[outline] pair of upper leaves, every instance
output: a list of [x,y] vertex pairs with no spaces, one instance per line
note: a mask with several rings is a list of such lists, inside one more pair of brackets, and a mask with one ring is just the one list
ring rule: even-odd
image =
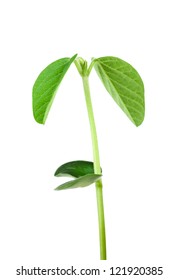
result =
[[[109,56],[107,57],[103,57],[93,60],[93,64],[96,71],[106,89],[110,94],[115,101],[133,123],[137,126],[141,124],[144,118],[145,107],[144,104],[144,86],[141,78],[138,73],[131,65],[124,61],[118,58]],[[71,58],[63,58],[56,61],[47,66],[40,74],[34,84],[33,89],[33,112],[35,120],[39,123],[44,124],[48,115],[51,106],[55,96],[57,89],[70,66],[76,59],[77,55],[75,55]]]

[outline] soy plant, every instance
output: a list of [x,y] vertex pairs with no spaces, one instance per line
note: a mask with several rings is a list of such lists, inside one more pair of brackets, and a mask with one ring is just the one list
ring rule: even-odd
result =
[[40,73],[35,82],[33,88],[33,114],[36,121],[41,124],[45,124],[49,112],[59,86],[72,63],[74,63],[82,79],[85,98],[90,127],[93,152],[93,162],[83,160],[71,161],[60,166],[55,172],[55,176],[59,177],[64,176],[70,176],[74,179],[60,185],[55,189],[57,191],[89,186],[95,183],[96,189],[97,206],[99,227],[100,255],[101,260],[107,260],[106,249],[105,218],[104,213],[103,195],[102,172],[100,164],[100,160],[98,142],[95,122],[89,86],[89,76],[93,67],[107,91],[113,99],[135,126],[139,126],[143,122],[145,109],[144,102],[144,86],[141,78],[136,70],[128,63],[116,57],[109,56],[92,59],[90,65],[82,58],[75,55],[70,58],[62,58],[50,64]]

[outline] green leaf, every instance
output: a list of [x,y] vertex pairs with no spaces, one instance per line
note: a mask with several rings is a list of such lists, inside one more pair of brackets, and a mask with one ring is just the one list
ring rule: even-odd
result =
[[124,61],[118,58],[109,56],[107,57],[102,57],[95,60],[94,67],[97,73],[105,87],[115,101],[124,112],[135,125],[138,126],[141,124],[144,118],[145,109],[144,100],[144,86],[141,78],[138,73],[131,65]]
[[56,61],[47,66],[40,74],[36,80],[33,87],[33,111],[34,117],[37,122],[41,124],[44,124],[48,115],[50,109],[56,93],[58,87],[67,71],[71,64],[75,59],[77,55],[75,55],[71,58],[63,58]]
[[80,187],[84,187],[88,186],[92,184],[101,178],[102,175],[92,174],[89,174],[85,175],[81,177],[71,181],[65,183],[57,187],[55,190],[60,190],[76,188]]
[[78,160],[79,161],[74,161],[66,163],[60,166],[56,171],[54,175],[58,177],[65,176],[71,176],[77,178],[77,179],[67,182],[61,185],[54,190],[58,190],[68,189],[72,188],[85,187],[92,184],[101,178],[102,175],[100,174],[94,174],[94,171],[93,162]]
[[55,176],[59,177],[64,176],[70,176],[78,178],[85,175],[90,174],[94,174],[94,171],[93,162],[79,160],[77,161],[72,161],[64,164],[59,167],[56,171],[54,175]]

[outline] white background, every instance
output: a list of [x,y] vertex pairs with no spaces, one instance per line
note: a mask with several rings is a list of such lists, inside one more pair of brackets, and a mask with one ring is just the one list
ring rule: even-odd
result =
[[[179,22],[177,1],[143,1],[137,0],[83,1],[79,0],[73,1],[7,1],[1,2],[0,13],[1,39],[0,66],[1,76],[0,87],[0,129],[1,133],[0,156],[1,165],[0,200],[1,229],[0,234],[0,253],[2,257],[0,273],[3,279],[34,279],[34,276],[24,277],[16,276],[15,270],[22,265],[29,268],[36,266],[47,267],[66,267],[73,265],[80,267],[101,267],[107,270],[112,266],[164,266],[164,276],[152,277],[141,277],[141,279],[178,279],[179,224],[179,181],[178,177],[179,151],[178,145],[179,141],[178,131],[179,112],[178,108],[179,98],[179,57],[178,30]],[[119,57],[133,65],[141,75],[145,84],[146,114],[144,123],[138,129],[133,125],[113,101],[102,85],[93,69],[90,77],[91,89],[97,128],[103,172],[104,196],[107,236],[108,262],[99,262],[98,235],[95,190],[94,185],[87,188],[60,192],[52,190],[64,181],[60,178],[55,178],[53,174],[57,167],[66,162],[79,159],[92,160],[92,152],[89,128],[82,87],[81,79],[74,65],[70,68],[59,89],[45,126],[38,124],[33,120],[31,102],[31,92],[34,81],[41,70],[54,60],[64,57],[72,57],[75,53],[89,61],[93,57],[97,57],[110,55]],[[104,274],[101,278],[110,279],[109,274]],[[57,277],[44,277],[44,279],[60,279]],[[123,276],[119,279],[134,279]]]

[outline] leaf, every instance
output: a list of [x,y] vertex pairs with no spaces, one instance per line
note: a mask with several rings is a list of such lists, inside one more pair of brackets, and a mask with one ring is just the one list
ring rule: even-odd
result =
[[50,109],[52,104],[58,87],[67,71],[71,64],[75,59],[77,55],[75,55],[71,58],[63,58],[56,61],[47,66],[40,74],[36,80],[33,87],[33,111],[34,117],[37,122],[41,124],[44,124],[48,115]]
[[93,162],[79,160],[77,161],[72,161],[64,164],[59,167],[56,171],[54,175],[55,176],[59,177],[64,176],[70,176],[78,178],[85,175],[90,174],[94,174],[94,171]]
[[124,61],[118,58],[109,56],[107,57],[102,57],[95,60],[94,67],[97,73],[105,87],[115,101],[124,112],[135,125],[138,126],[141,124],[144,118],[145,109],[144,100],[144,86],[141,78],[138,73],[131,65]]
[[85,175],[81,177],[71,181],[65,183],[57,187],[55,190],[60,190],[76,188],[80,187],[84,187],[88,186],[92,184],[101,178],[102,175],[92,174],[89,174]]
[[94,171],[93,162],[78,160],[79,161],[74,161],[66,163],[60,166],[56,171],[54,175],[58,177],[63,176],[71,176],[77,178],[77,179],[67,182],[61,185],[54,190],[58,190],[68,189],[72,188],[85,187],[92,184],[101,178],[102,175],[100,174],[94,174]]

